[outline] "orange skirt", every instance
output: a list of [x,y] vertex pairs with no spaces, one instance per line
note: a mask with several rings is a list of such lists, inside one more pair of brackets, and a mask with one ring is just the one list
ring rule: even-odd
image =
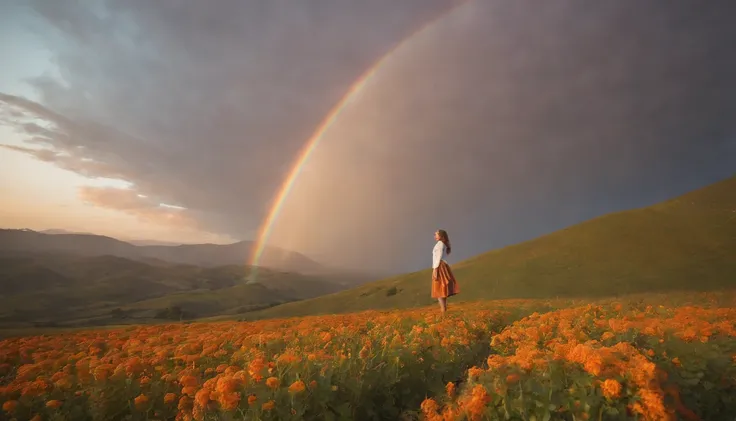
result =
[[432,298],[445,298],[455,295],[460,292],[458,285],[449,265],[442,259],[437,269],[433,270],[431,294]]

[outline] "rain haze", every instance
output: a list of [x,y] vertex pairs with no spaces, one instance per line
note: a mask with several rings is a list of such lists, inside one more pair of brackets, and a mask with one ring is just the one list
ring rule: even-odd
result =
[[[648,205],[728,177],[736,172],[736,56],[733,52],[736,5],[730,1],[585,2],[403,0],[212,1],[101,1],[96,3],[0,0],[0,51],[4,62],[0,82],[0,225],[7,228],[64,229],[166,241],[223,243],[254,239],[267,230],[267,243],[297,251],[326,264],[385,273],[428,268],[434,230],[444,228],[451,234],[454,261],[534,237],[612,211]],[[299,160],[309,144],[314,146],[306,160]],[[297,174],[290,185],[283,185],[291,173]]]

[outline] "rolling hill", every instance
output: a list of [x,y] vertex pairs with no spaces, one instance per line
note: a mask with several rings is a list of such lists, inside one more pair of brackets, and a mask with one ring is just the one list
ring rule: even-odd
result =
[[54,254],[37,254],[32,256],[0,257],[0,329],[28,326],[82,326],[155,321],[241,313],[282,303],[335,292],[346,287],[330,279],[259,268],[255,277],[250,267],[233,265],[213,267],[202,267],[161,262],[149,263],[110,255],[89,257]]
[[[157,259],[173,263],[203,266],[244,265],[251,254],[254,243],[249,241],[243,241],[226,245],[210,244],[160,245],[136,245],[106,236],[78,233],[63,233],[63,231],[38,232],[30,230],[0,229],[0,255],[11,255],[45,253],[63,253],[87,257],[109,255],[135,260]],[[328,268],[299,253],[275,247],[267,247],[262,255],[261,264],[266,267],[284,271],[314,274],[331,272]]]
[[[588,297],[673,290],[708,290],[736,287],[736,176],[654,206],[605,215],[529,241],[489,252],[458,263],[451,262],[462,292],[452,301],[509,298]],[[248,314],[247,319],[347,312],[369,309],[401,308],[430,304],[430,269],[362,285],[356,288],[312,299],[282,305]]]

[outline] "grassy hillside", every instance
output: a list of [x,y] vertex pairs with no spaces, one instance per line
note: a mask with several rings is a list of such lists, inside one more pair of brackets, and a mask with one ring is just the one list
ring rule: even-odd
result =
[[[683,290],[708,290],[736,286],[736,176],[721,182],[654,206],[606,215],[530,241],[486,253],[452,265],[462,292],[453,301],[501,298],[536,298],[549,297],[602,296],[654,291]],[[425,270],[363,285],[357,288],[313,299],[287,304],[248,314],[248,318],[295,316],[319,313],[336,313],[368,309],[401,308],[430,304],[430,270]]]
[[256,278],[251,277],[251,268],[243,266],[200,267],[191,265],[178,265],[161,262],[147,263],[114,256],[83,257],[66,255],[47,254],[33,256],[0,258],[0,329],[34,326],[59,326],[104,325],[123,323],[141,323],[158,320],[185,319],[224,314],[234,314],[334,292],[344,288],[336,282],[311,276],[260,269]]

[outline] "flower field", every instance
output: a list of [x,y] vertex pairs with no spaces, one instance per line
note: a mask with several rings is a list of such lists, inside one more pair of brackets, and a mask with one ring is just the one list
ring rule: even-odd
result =
[[449,316],[441,318],[434,307],[428,308],[278,320],[157,325],[8,339],[0,343],[0,419],[35,420],[341,420],[404,419],[453,420],[510,419],[514,420],[731,419],[736,410],[736,294],[726,293],[670,297],[654,296],[588,303],[556,301],[511,300],[451,305]]

